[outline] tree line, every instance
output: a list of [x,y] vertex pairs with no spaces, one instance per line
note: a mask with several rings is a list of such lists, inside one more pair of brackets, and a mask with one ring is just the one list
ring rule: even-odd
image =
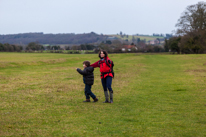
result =
[[[112,41],[108,40],[106,41],[104,43],[104,41],[97,45],[90,43],[92,44],[84,44],[69,46],[62,46],[58,45],[48,46],[42,46],[44,45],[37,43],[39,42],[32,42],[27,45],[23,48],[23,46],[16,45],[12,44],[5,43],[5,44],[0,43],[0,52],[20,52],[24,49],[25,52],[30,52],[39,51],[44,52],[42,51],[46,50],[52,53],[64,53],[63,50],[67,50],[79,51],[83,50],[84,51],[89,51],[93,50],[94,53],[98,52],[101,49],[106,50],[110,53],[115,53],[134,52],[163,52],[165,51],[163,47],[162,46],[154,45],[146,45],[144,41],[140,41],[136,46],[134,43],[122,43],[121,41],[117,40]],[[129,49],[131,50],[126,49],[124,52],[122,49],[129,45],[133,47]],[[69,51],[67,52],[70,53]],[[87,52],[90,53],[92,52]]]
[[171,38],[167,40],[165,40],[165,44],[164,46],[166,50],[167,51],[168,51],[187,54],[193,53],[194,54],[202,53],[206,53],[206,2],[198,2],[197,4],[188,6],[178,21],[178,22],[176,25],[177,29],[178,28],[176,32],[176,36]]
[[22,48],[24,47],[17,45],[16,45],[5,43],[4,44],[0,43],[0,51],[3,52],[19,52],[24,49]]

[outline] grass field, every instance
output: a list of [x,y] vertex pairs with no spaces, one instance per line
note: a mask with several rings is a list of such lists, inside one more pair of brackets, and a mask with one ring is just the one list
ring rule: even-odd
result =
[[66,54],[38,53],[0,53],[0,129],[0,136],[102,136],[162,136],[166,137],[171,136],[185,136],[189,137],[200,136],[198,137],[206,136],[206,55],[178,55],[156,54],[110,54],[109,56],[114,62],[115,77],[113,80],[114,100],[114,104],[103,104],[104,97],[99,74],[99,69],[95,68],[95,83],[91,89],[99,97],[99,102],[95,103],[85,103],[81,102],[85,99],[83,88],[82,76],[77,73],[75,69],[77,67],[82,68],[82,62],[87,59],[93,63],[98,60],[97,55],[81,54],[76,55]]

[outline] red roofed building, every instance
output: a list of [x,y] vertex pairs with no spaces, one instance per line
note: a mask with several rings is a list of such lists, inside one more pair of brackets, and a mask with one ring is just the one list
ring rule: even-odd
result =
[[137,51],[137,47],[134,45],[123,45],[122,51],[131,51],[132,49],[136,49]]

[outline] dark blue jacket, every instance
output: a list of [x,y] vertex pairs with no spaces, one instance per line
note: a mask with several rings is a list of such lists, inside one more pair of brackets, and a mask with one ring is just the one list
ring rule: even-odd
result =
[[93,85],[94,81],[94,77],[93,73],[94,69],[93,67],[86,67],[82,72],[82,70],[78,68],[77,70],[82,76],[83,74],[83,80],[85,84],[89,85]]

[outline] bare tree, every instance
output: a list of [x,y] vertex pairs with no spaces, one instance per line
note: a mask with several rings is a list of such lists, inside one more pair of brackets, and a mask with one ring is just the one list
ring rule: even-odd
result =
[[[175,26],[179,28],[178,29],[176,33],[177,35],[181,36],[181,40],[176,43],[177,46],[170,45],[170,47],[179,47],[180,52],[183,53],[206,53],[206,10],[206,2],[199,2],[195,5],[191,5],[187,7],[178,21],[177,25]],[[170,40],[175,42],[176,41],[172,39]]]
[[194,32],[199,31],[206,30],[206,2],[197,2],[199,3],[195,5],[191,5],[187,7],[178,21],[178,24],[177,22],[176,27],[178,27],[177,34],[184,35],[189,33],[190,32]]

